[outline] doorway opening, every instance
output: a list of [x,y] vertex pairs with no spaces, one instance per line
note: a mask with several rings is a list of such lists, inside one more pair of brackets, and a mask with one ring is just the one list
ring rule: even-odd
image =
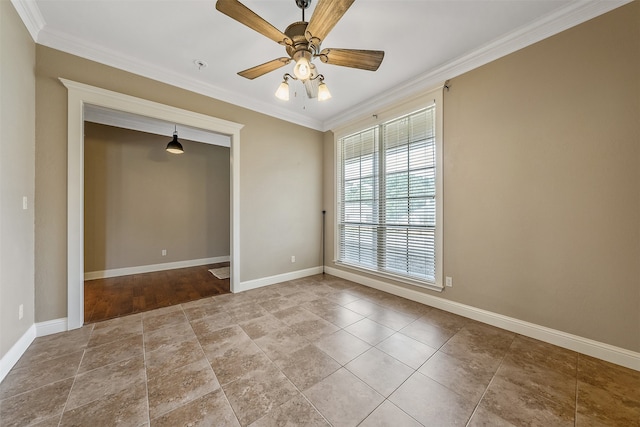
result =
[[75,82],[64,79],[60,79],[68,90],[68,182],[67,209],[67,330],[80,328],[84,322],[84,129],[85,104],[187,126],[228,136],[230,140],[230,179],[231,183],[230,196],[230,250],[231,272],[230,283],[231,293],[238,289],[240,282],[239,211],[240,189],[239,185],[240,167],[240,130],[243,125],[197,113]]
[[84,164],[84,318],[85,324],[183,303],[230,292],[230,280],[217,278],[207,270],[230,265],[230,192],[229,137],[216,134],[197,136],[185,126],[177,127],[184,152],[180,155],[168,153],[165,149],[174,129],[174,124],[104,109],[96,110],[95,106],[85,105]]

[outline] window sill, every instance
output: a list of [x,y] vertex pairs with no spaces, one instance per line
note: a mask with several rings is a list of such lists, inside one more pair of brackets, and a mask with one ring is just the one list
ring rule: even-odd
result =
[[341,267],[374,276],[381,278],[395,281],[400,283],[438,292],[442,292],[444,288],[442,285],[432,282],[413,280],[409,278],[389,273],[386,273],[375,270],[364,268],[353,264],[345,263],[334,259],[334,264]]

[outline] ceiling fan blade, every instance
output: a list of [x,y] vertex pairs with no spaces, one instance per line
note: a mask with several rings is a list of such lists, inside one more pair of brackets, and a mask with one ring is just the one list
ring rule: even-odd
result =
[[370,50],[342,49],[328,48],[322,50],[318,56],[323,63],[372,71],[376,71],[380,65],[384,57],[384,51]]
[[263,35],[275,41],[280,44],[290,45],[293,42],[283,33],[237,0],[218,0],[216,3],[216,9],[226,15],[245,25]]
[[291,61],[291,58],[285,57],[281,57],[254,67],[238,72],[238,75],[252,80],[263,75],[279,68],[287,64]]
[[321,42],[333,28],[345,13],[355,0],[319,0],[317,5],[306,29],[306,39],[310,42],[318,49]]

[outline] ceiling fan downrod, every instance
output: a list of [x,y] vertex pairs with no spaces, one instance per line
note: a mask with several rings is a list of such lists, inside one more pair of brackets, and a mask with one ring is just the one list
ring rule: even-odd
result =
[[305,9],[309,7],[311,2],[311,0],[295,0],[296,4],[302,11],[302,20],[304,23],[305,19],[305,15],[304,13]]

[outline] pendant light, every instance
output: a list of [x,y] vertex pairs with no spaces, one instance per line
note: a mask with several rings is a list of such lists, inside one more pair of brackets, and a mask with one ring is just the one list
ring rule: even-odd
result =
[[173,154],[180,154],[184,153],[184,150],[182,146],[178,140],[177,125],[176,126],[173,135],[173,139],[168,144],[166,148],[166,151]]

